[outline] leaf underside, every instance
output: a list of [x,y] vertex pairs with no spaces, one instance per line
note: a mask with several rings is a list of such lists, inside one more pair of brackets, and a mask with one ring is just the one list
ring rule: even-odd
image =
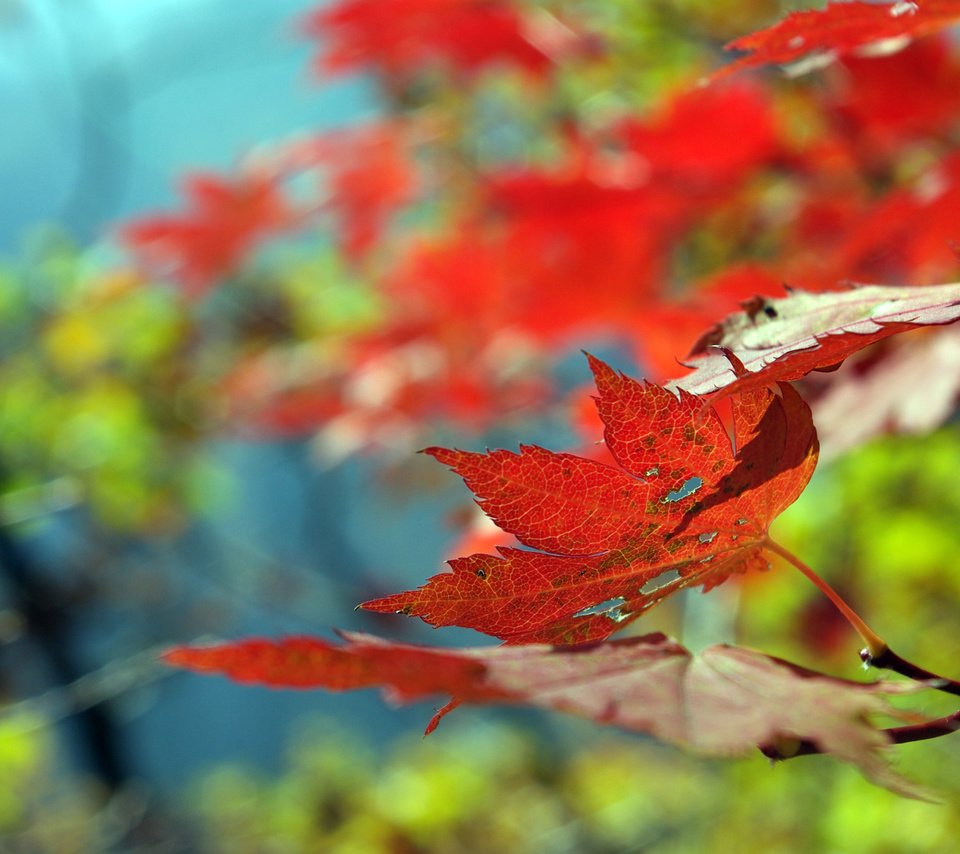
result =
[[[950,324],[960,318],[960,283],[940,285],[898,287],[862,284],[843,291],[814,293],[796,290],[779,299],[757,297],[744,304],[744,310],[733,314],[706,332],[694,346],[687,361],[693,371],[667,386],[703,396],[723,390],[715,399],[749,392],[769,384],[800,379],[812,371],[831,368],[862,348],[896,334],[924,327]],[[743,366],[743,371],[733,366],[723,351],[730,351]]]
[[448,650],[394,643],[367,635],[344,633],[342,646],[306,636],[275,641],[249,640],[212,647],[180,647],[165,653],[166,662],[200,672],[224,674],[237,681],[292,688],[322,688],[335,691],[380,687],[390,701],[405,702],[439,694],[454,695],[458,704],[512,703],[557,710],[643,733],[707,755],[732,756],[798,738],[813,741],[821,751],[857,766],[871,780],[901,793],[917,796],[921,794],[888,766],[885,755],[890,738],[869,721],[872,715],[896,715],[882,695],[903,692],[905,686],[881,683],[861,684],[821,675],[747,649],[715,645],[696,656],[661,633],[569,648],[535,645]]

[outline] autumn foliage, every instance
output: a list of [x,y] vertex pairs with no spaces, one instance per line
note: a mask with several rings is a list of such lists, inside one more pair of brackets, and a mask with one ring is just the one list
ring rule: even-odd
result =
[[[955,336],[960,304],[955,243],[960,237],[960,156],[957,148],[960,57],[943,30],[960,20],[958,2],[830,3],[825,9],[796,12],[726,46],[745,55],[659,95],[660,102],[595,112],[560,109],[564,92],[617,68],[615,36],[560,2],[543,6],[473,0],[403,0],[384,27],[381,3],[343,0],[312,13],[303,28],[321,41],[319,73],[374,72],[386,93],[391,115],[368,127],[282,144],[232,178],[193,177],[186,212],[130,223],[122,235],[146,263],[158,263],[191,298],[222,285],[269,239],[319,226],[382,302],[381,320],[339,340],[333,356],[291,379],[259,371],[255,396],[235,372],[219,387],[225,406],[264,432],[326,432],[347,420],[363,446],[387,434],[428,434],[437,417],[479,427],[519,408],[550,405],[553,389],[532,367],[599,333],[627,344],[653,381],[637,381],[589,355],[593,378],[603,448],[563,454],[532,445],[482,452],[431,447],[425,452],[461,476],[482,509],[514,542],[455,559],[420,588],[364,602],[365,610],[417,616],[431,625],[467,627],[505,641],[502,647],[451,651],[344,633],[341,643],[306,638],[175,648],[165,655],[170,664],[273,686],[341,690],[380,686],[393,701],[445,694],[458,704],[504,702],[563,710],[720,756],[759,748],[773,758],[827,752],[859,766],[870,779],[910,795],[919,791],[885,764],[890,744],[943,735],[953,724],[893,711],[883,696],[915,689],[894,682],[856,683],[817,674],[754,651],[718,646],[695,655],[660,634],[608,640],[672,594],[790,563],[814,581],[865,640],[864,661],[957,695],[960,686],[903,660],[815,573],[771,537],[771,524],[804,490],[817,464],[821,441],[829,454],[898,425],[897,407],[916,406],[925,389],[878,382],[855,427],[833,420],[817,439],[818,408],[889,370],[925,360],[929,343]],[[532,155],[513,158],[472,110],[471,94],[498,73],[530,95]],[[951,413],[959,386],[954,377],[941,384],[926,427]],[[774,64],[813,74],[793,80],[748,70]],[[317,197],[294,203],[290,182],[307,178]],[[381,379],[374,394],[360,392],[360,377]],[[247,366],[264,358],[262,337]],[[908,724],[883,728],[881,714]]]

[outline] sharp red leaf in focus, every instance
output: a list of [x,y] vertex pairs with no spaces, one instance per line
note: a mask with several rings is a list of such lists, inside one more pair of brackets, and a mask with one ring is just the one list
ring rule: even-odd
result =
[[762,552],[770,524],[801,492],[815,468],[818,446],[809,410],[792,388],[760,389],[733,400],[733,442],[719,416],[698,397],[631,380],[591,356],[606,444],[619,466],[532,446],[521,447],[519,454],[503,451],[479,453],[433,448],[426,451],[461,475],[489,517],[533,551],[501,547],[498,555],[477,554],[450,561],[452,572],[442,573],[417,590],[363,603],[368,610],[416,615],[435,626],[454,625],[473,628],[513,643],[570,643],[604,639],[677,590],[697,584],[709,589],[733,574],[769,566]]

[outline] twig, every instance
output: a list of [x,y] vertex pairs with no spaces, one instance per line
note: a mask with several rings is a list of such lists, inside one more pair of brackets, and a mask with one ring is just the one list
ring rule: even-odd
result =
[[[888,736],[891,744],[900,744],[936,738],[951,734],[960,729],[960,710],[950,715],[921,724],[908,725],[881,730]],[[824,753],[816,743],[807,739],[798,739],[794,740],[786,740],[782,743],[760,746],[761,752],[771,760],[780,761],[804,755],[815,755]]]
[[892,651],[889,647],[885,647],[878,655],[873,655],[869,649],[862,649],[859,655],[866,665],[889,670],[915,681],[921,682],[933,689],[960,697],[960,682],[935,674],[908,661]]

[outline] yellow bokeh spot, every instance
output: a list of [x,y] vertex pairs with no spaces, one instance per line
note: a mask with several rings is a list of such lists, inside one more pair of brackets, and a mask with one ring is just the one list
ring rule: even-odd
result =
[[43,343],[46,352],[56,368],[66,374],[78,375],[96,368],[108,357],[109,348],[101,333],[88,317],[72,314],[67,314],[55,319],[43,334]]

